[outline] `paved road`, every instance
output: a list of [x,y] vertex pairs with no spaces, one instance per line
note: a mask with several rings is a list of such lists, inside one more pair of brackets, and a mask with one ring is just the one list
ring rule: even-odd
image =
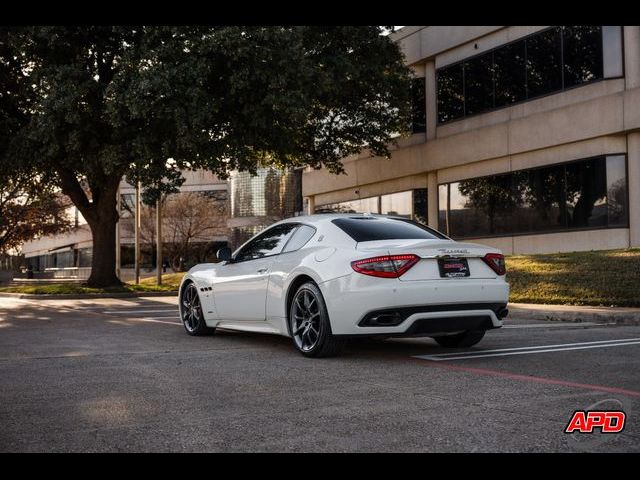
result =
[[[511,319],[502,330],[490,332],[481,343],[471,349],[443,350],[431,338],[357,342],[340,358],[314,360],[301,357],[284,337],[228,332],[209,337],[189,337],[176,321],[176,298],[35,301],[0,299],[0,451],[457,451],[640,451],[640,327],[533,322]],[[625,409],[628,424],[621,434],[569,435],[562,433],[574,411],[597,404],[599,409]]]

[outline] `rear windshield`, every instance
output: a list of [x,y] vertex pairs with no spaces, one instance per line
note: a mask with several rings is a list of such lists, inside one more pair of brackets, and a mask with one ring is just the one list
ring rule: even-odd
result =
[[357,242],[361,242],[381,240],[404,239],[447,239],[447,237],[434,230],[410,220],[404,219],[365,217],[360,217],[356,218],[340,218],[331,221]]

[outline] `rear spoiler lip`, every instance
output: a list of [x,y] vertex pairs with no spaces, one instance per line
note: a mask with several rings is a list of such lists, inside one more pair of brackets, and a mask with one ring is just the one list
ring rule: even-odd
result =
[[[504,255],[500,249],[486,245],[469,243],[463,246],[442,247],[438,246],[430,245],[431,240],[426,241],[430,243],[399,246],[394,245],[390,246],[373,246],[365,245],[370,242],[356,242],[355,249],[360,253],[374,253],[394,255],[399,254],[413,254],[418,256],[422,259],[457,258],[482,258],[489,254],[497,254]],[[435,253],[420,253],[421,249],[430,250]]]
[[421,256],[423,255],[417,255],[423,259],[430,259],[453,258],[481,258],[485,257],[489,253],[494,253],[492,252],[486,252],[483,254],[472,253],[464,254],[443,254],[427,255]]

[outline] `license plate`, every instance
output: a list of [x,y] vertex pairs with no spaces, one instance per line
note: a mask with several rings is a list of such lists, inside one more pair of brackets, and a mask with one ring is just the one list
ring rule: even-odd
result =
[[467,258],[447,258],[445,259],[439,259],[438,264],[441,277],[447,278],[466,277],[470,276],[470,273]]

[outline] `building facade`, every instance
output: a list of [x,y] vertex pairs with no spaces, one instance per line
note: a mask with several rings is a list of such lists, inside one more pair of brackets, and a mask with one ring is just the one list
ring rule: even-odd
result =
[[[178,193],[169,195],[165,201],[163,215],[163,253],[169,262],[172,252],[183,268],[202,261],[215,259],[215,250],[228,242],[228,183],[205,171],[183,171],[185,181]],[[70,206],[69,215],[75,219],[75,227],[66,233],[42,237],[25,243],[22,248],[26,264],[32,268],[38,278],[56,277],[63,278],[71,277],[89,278],[93,250],[91,232],[87,223],[75,206]],[[130,280],[134,276],[135,238],[134,220],[135,202],[135,187],[123,180],[120,185],[120,220],[118,226],[118,242],[120,250],[120,265],[121,279]],[[155,270],[155,209],[144,205],[141,209],[141,266],[144,272]],[[189,244],[187,249],[178,250],[187,238]]]
[[230,216],[227,223],[229,227],[229,246],[234,250],[247,240],[264,228],[277,221],[304,213],[302,194],[302,173],[301,169],[283,170],[272,168],[258,168],[255,174],[235,171],[231,173],[229,180],[229,208]]
[[346,175],[333,175],[325,170],[308,170],[303,173],[302,190],[311,211],[361,211],[408,216],[438,229],[454,238],[479,242],[498,247],[506,254],[537,253],[640,247],[640,26],[420,26],[403,28],[390,36],[403,50],[407,63],[415,73],[413,135],[400,139],[389,160],[364,153],[343,159]]

